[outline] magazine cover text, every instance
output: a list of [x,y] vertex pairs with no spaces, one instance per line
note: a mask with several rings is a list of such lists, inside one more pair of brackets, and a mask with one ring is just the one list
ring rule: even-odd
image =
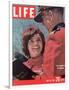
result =
[[12,52],[13,55],[12,60],[12,84],[15,85],[24,85],[39,84],[56,83],[64,83],[65,81],[65,19],[65,9],[64,7],[52,6],[31,5],[17,4],[12,4],[12,10],[11,8],[12,14]]

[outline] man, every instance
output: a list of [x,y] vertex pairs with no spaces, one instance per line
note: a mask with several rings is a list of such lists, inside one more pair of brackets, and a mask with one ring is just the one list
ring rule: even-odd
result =
[[43,70],[45,78],[46,77],[54,77],[58,76],[62,78],[64,78],[65,74],[65,66],[64,68],[65,62],[65,36],[64,31],[65,33],[64,28],[65,27],[64,20],[64,12],[63,14],[64,8],[62,7],[55,7],[43,6],[39,6],[39,13],[34,19],[36,22],[41,23],[47,28],[50,34],[49,35],[47,41],[45,45],[44,58]]

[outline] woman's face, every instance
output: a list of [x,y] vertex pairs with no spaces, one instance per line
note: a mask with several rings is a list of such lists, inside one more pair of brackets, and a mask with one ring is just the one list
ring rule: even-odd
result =
[[41,53],[43,47],[42,40],[39,34],[36,34],[29,40],[28,45],[28,49],[31,57],[33,58],[38,57]]

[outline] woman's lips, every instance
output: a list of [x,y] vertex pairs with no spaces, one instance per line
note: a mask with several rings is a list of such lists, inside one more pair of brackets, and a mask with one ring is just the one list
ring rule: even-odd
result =
[[39,52],[40,51],[40,47],[36,47],[31,49],[33,50],[31,51],[35,52]]
[[31,49],[40,49],[40,47],[34,47]]

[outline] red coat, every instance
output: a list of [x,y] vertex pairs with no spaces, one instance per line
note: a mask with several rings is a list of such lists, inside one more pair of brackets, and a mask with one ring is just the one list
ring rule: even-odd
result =
[[25,65],[29,68],[34,72],[38,74],[35,78],[34,76],[34,79],[40,79],[40,75],[42,72],[42,65],[43,63],[42,56],[40,56],[38,57],[33,59],[31,58],[27,61],[23,63]]
[[61,29],[60,27],[60,31],[56,31],[56,32],[53,31],[49,36],[45,46],[44,57],[43,69],[45,76],[46,77],[61,76],[65,74],[65,68],[64,70],[65,60],[65,35],[64,31],[65,33],[64,28],[63,26]]

